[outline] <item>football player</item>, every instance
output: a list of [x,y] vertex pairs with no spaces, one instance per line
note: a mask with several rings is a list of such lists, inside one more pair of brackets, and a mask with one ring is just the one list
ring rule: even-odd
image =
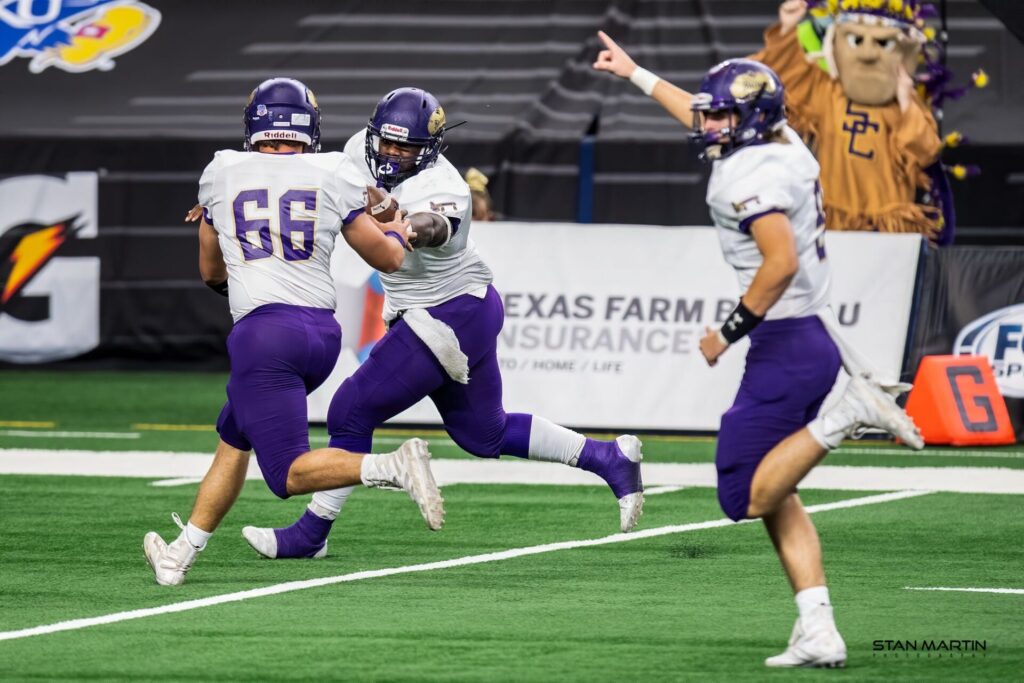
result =
[[[469,186],[442,153],[446,122],[443,110],[433,94],[408,86],[388,93],[380,100],[365,130],[354,135],[345,146],[346,154],[366,160],[362,169],[369,181],[390,192],[411,220],[414,248],[397,271],[380,275],[385,295],[384,316],[390,328],[356,372],[343,383],[331,401],[327,418],[331,446],[357,452],[369,451],[375,427],[426,397],[434,401],[449,435],[461,448],[479,457],[497,458],[502,455],[556,462],[594,472],[607,481],[619,503],[621,531],[631,531],[642,511],[641,442],[629,434],[610,441],[593,440],[533,414],[505,412],[502,401],[502,381],[497,358],[497,338],[504,321],[503,301],[492,283],[492,274],[469,238],[472,204]],[[257,552],[269,558],[324,557],[328,534],[352,488],[316,493],[299,521],[284,529],[243,528],[243,534]]]
[[694,137],[712,167],[706,200],[727,262],[735,268],[743,295],[721,329],[709,329],[698,345],[710,366],[744,335],[751,338],[745,371],[734,403],[721,419],[716,455],[719,502],[732,520],[762,518],[795,594],[799,615],[786,651],[765,661],[769,667],[844,666],[847,648],[835,625],[816,530],[795,488],[809,471],[846,437],[863,427],[880,427],[917,449],[924,446],[918,430],[890,395],[906,389],[906,385],[886,387],[866,373],[854,376],[836,406],[819,415],[819,408],[835,382],[843,358],[822,317],[829,315],[830,269],[824,247],[818,163],[786,122],[781,81],[768,67],[746,59],[728,60],[709,70],[696,94],[688,93],[638,66],[610,37],[600,32],[604,46],[593,67],[630,80],[685,125],[695,128]]
[[244,111],[244,151],[220,150],[202,174],[198,193],[203,215],[199,230],[201,275],[209,286],[228,297],[234,325],[227,342],[231,365],[226,403],[216,424],[220,439],[214,460],[201,485],[187,526],[173,515],[182,533],[168,545],[155,531],[144,536],[144,551],[159,584],[178,585],[240,492],[253,448],[268,488],[280,497],[356,484],[405,489],[418,505],[430,528],[441,528],[443,504],[430,470],[425,442],[413,438],[394,453],[361,455],[371,450],[309,449],[306,396],[332,372],[340,350],[341,332],[334,316],[335,290],[329,266],[338,231],[360,256],[381,272],[393,272],[402,266],[407,238],[415,237],[400,219],[382,225],[364,212],[362,175],[349,158],[341,153],[319,154],[320,112],[312,92],[297,80],[278,78],[262,82],[253,92]]

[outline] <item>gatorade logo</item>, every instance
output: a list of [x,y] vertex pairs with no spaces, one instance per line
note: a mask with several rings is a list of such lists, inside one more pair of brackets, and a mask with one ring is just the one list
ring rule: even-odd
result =
[[95,238],[97,234],[97,177],[95,173],[71,173],[66,176],[22,176],[0,181],[0,280],[0,360],[18,363],[40,363],[73,357],[91,351],[99,342],[100,259],[96,256],[67,255],[76,242]]
[[992,365],[997,384],[1002,395],[1008,397],[1024,397],[1024,303],[1000,309],[974,321],[961,330],[954,345],[953,353],[958,356],[967,355],[987,356]]

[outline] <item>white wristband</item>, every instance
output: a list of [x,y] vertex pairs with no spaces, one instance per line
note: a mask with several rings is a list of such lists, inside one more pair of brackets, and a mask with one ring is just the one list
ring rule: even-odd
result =
[[637,66],[629,78],[630,82],[637,86],[645,95],[650,96],[659,80],[661,80],[657,75],[641,67]]
[[447,229],[447,235],[445,240],[440,247],[446,246],[450,241],[452,237],[452,231],[453,227],[450,219],[446,215],[442,214],[434,214],[441,218],[445,222]]

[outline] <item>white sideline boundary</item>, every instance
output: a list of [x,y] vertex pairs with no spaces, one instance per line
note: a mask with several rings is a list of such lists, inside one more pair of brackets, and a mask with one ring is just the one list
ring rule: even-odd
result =
[[[12,640],[168,614],[336,584],[397,575],[482,564],[557,551],[598,546],[651,538],[672,534],[749,523],[756,520],[744,520],[739,523],[723,518],[703,522],[659,527],[630,533],[620,533],[596,539],[566,541],[525,547],[446,560],[290,582],[149,608],[119,612],[101,616],[69,620],[30,628],[0,632],[0,641]],[[806,507],[808,513],[813,513],[871,505],[927,495],[932,491],[900,491]]]
[[[100,451],[33,449],[0,449],[0,474],[103,476],[132,477],[159,480],[159,486],[183,485],[204,476],[213,457],[208,453],[185,453],[150,451]],[[1024,469],[989,467],[913,467],[837,466],[823,465],[815,468],[801,483],[802,488],[815,489],[865,491],[921,490],[965,493],[1024,494]],[[441,458],[432,460],[432,469],[439,486],[459,484],[593,485],[605,486],[596,475],[559,464],[515,459],[456,459]],[[712,463],[645,463],[642,468],[645,486],[715,487],[718,479]],[[250,460],[247,479],[263,479],[254,456]]]
[[985,588],[963,587],[909,587],[904,587],[905,590],[920,591],[966,592],[973,593],[982,593],[1005,594],[1024,595],[1024,589],[1006,588]]
[[0,436],[31,438],[58,438],[81,439],[140,439],[142,435],[138,432],[109,432],[87,431],[50,431],[28,430],[9,429],[0,431]]

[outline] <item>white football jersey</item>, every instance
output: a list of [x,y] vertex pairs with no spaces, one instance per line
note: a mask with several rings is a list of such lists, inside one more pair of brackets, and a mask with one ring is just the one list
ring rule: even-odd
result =
[[261,304],[280,303],[334,310],[336,303],[335,289],[330,271],[330,257],[343,222],[351,214],[364,208],[365,186],[358,167],[346,156],[338,152],[317,154],[277,154],[223,150],[217,152],[200,179],[199,198],[206,219],[216,229],[228,272],[229,305],[235,322]]
[[800,266],[788,288],[766,314],[766,319],[796,318],[812,315],[828,303],[831,278],[824,248],[824,220],[819,179],[820,166],[794,131],[787,126],[784,131],[789,143],[770,143],[743,147],[725,158],[715,161],[707,190],[707,201],[726,261],[736,270],[741,292],[746,292],[764,259],[750,231],[750,226],[758,217],[775,212],[785,213],[792,227]]
[[[452,223],[452,237],[441,247],[417,249],[406,255],[401,268],[393,274],[380,274],[385,296],[383,316],[389,321],[400,311],[411,308],[425,308],[441,304],[457,296],[483,288],[494,280],[492,272],[479,255],[469,235],[472,211],[472,201],[468,186],[457,170],[443,155],[439,155],[434,164],[398,185],[392,192],[400,207],[411,214],[425,212],[443,215]],[[365,129],[350,137],[344,152],[353,159],[363,172],[366,184],[376,184],[365,161]]]

